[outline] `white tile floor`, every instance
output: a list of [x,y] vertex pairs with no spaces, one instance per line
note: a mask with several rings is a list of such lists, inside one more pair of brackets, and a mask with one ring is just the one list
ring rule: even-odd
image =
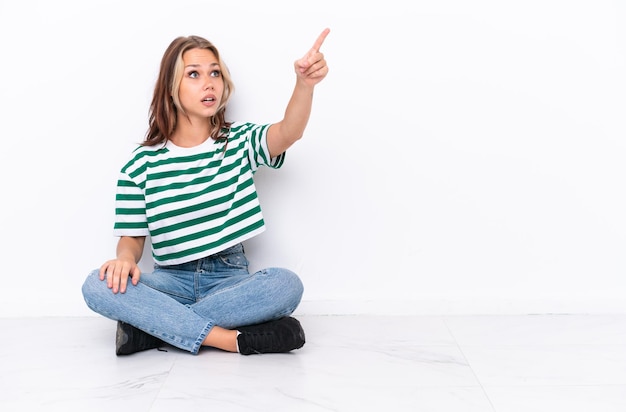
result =
[[307,345],[294,353],[244,356],[207,349],[195,356],[170,347],[164,352],[153,350],[124,357],[114,356],[115,322],[100,317],[0,319],[1,340],[0,411],[151,411],[358,411],[551,412],[626,412],[626,315],[535,315],[531,316],[397,316],[298,316],[307,334]]

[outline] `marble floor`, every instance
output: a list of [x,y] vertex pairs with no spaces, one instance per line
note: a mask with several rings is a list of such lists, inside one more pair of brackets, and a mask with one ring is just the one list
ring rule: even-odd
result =
[[153,350],[117,358],[114,353],[115,322],[100,317],[0,319],[1,341],[0,410],[5,412],[22,411],[125,411],[142,412],[173,411],[373,411],[536,412],[549,411],[626,412],[626,315],[444,316],[297,316],[307,333],[307,344],[293,353],[244,356],[207,349],[194,356],[171,347],[163,351]]

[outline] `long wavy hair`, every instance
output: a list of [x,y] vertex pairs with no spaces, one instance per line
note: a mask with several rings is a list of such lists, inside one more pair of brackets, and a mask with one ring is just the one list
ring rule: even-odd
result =
[[149,127],[142,145],[149,146],[167,142],[176,129],[178,113],[185,114],[179,99],[179,88],[184,72],[183,52],[192,49],[205,49],[211,51],[217,59],[220,67],[224,83],[224,88],[220,104],[215,115],[210,118],[212,128],[210,137],[215,140],[226,139],[226,132],[232,123],[225,120],[225,112],[226,106],[234,90],[234,85],[226,65],[222,60],[216,47],[210,41],[198,36],[181,37],[173,40],[166,50],[162,58],[158,77],[149,111]]

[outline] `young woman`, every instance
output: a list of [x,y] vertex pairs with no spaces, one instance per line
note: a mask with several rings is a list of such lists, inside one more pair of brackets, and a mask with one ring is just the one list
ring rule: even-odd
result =
[[[288,352],[304,346],[305,336],[299,321],[290,316],[300,303],[304,285],[295,273],[283,268],[269,268],[250,274],[242,242],[262,232],[265,227],[252,176],[259,167],[281,168],[286,150],[302,137],[310,115],[314,88],[329,72],[320,48],[330,29],[325,29],[305,56],[294,62],[296,83],[282,120],[271,125],[226,121],[225,109],[235,87],[216,47],[206,39],[196,36],[176,38],[165,51],[150,108],[149,127],[144,141],[133,151],[128,162],[122,167],[117,185],[115,235],[119,236],[116,257],[89,274],[82,287],[84,299],[92,310],[117,322],[116,351],[117,356],[159,347],[164,342],[197,355],[202,345],[243,354]],[[138,265],[147,235],[151,239],[155,271],[141,274]]]

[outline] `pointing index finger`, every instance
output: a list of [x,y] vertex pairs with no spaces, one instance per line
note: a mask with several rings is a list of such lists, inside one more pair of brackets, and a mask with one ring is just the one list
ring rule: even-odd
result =
[[314,44],[312,48],[313,51],[318,52],[320,49],[324,41],[328,34],[329,34],[330,30],[329,28],[326,28],[318,37]]

